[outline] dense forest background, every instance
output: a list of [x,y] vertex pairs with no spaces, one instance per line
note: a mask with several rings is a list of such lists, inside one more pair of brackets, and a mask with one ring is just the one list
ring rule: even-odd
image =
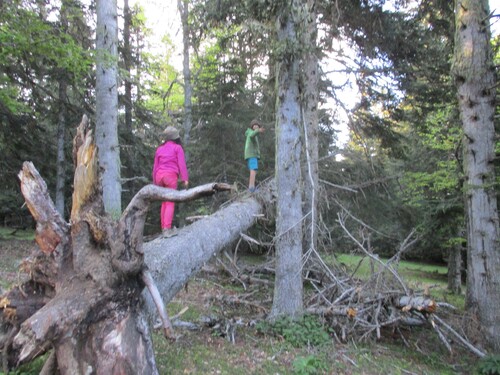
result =
[[[450,74],[454,39],[453,2],[440,0],[424,1],[363,1],[349,3],[318,2],[318,51],[321,58],[319,136],[320,215],[321,219],[320,243],[325,251],[349,252],[354,246],[339,225],[339,207],[345,208],[355,219],[344,221],[351,231],[358,231],[360,221],[373,230],[363,235],[372,250],[382,255],[392,255],[401,241],[414,229],[420,239],[404,257],[439,262],[446,261],[451,250],[463,247],[465,234],[461,130],[454,83]],[[160,48],[150,45],[154,32],[141,5],[130,6],[126,0],[119,4],[119,130],[123,207],[144,184],[150,183],[154,151],[161,142],[161,132],[169,123],[180,128],[184,138],[191,186],[214,181],[228,182],[245,191],[248,175],[243,155],[245,129],[253,118],[258,118],[267,129],[261,138],[262,158],[258,176],[260,182],[274,175],[276,78],[274,65],[279,53],[272,21],[273,1],[178,1],[189,9],[186,27],[190,58],[190,81],[192,106],[189,110],[190,124],[186,126],[185,75],[174,63],[174,55],[187,53],[166,34]],[[56,3],[31,0],[7,0],[0,3],[0,224],[13,227],[30,227],[34,225],[20,192],[17,175],[24,160],[33,161],[67,218],[71,207],[72,161],[72,139],[83,113],[95,122],[95,3],[67,0]],[[185,216],[209,214],[223,203],[215,199],[177,205],[176,224],[182,227]],[[147,235],[159,232],[159,209],[153,208],[145,229]],[[500,38],[497,34],[491,41],[497,67],[500,60]],[[348,130],[339,139],[339,128]],[[492,16],[489,23],[499,22]]]

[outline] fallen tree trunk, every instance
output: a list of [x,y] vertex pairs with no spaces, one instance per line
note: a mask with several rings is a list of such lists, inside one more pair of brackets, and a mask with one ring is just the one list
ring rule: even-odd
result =
[[[176,294],[195,273],[216,254],[239,238],[240,234],[252,226],[255,222],[264,212],[264,204],[253,196],[237,201],[218,211],[214,214],[198,221],[180,230],[177,236],[167,239],[159,238],[144,244],[145,263],[151,272],[165,303],[171,300]],[[146,301],[145,310],[149,317],[155,313],[155,307],[150,295],[144,290],[143,295]],[[266,201],[270,201],[271,197],[269,192],[268,195],[262,195]]]
[[[257,200],[251,198],[228,207],[216,216],[228,219],[232,224],[225,226],[212,219],[181,231],[178,237],[154,241],[143,248],[143,227],[150,203],[159,200],[181,202],[232,189],[228,184],[208,184],[183,191],[179,191],[148,185],[138,192],[117,222],[104,213],[96,149],[86,117],[79,126],[74,142],[75,171],[73,201],[70,223],[66,223],[60,216],[49,196],[46,185],[32,163],[25,162],[19,176],[26,203],[37,223],[36,240],[41,251],[24,265],[31,279],[0,297],[0,324],[3,334],[0,344],[5,372],[55,348],[46,369],[56,366],[61,374],[93,373],[104,374],[157,374],[152,342],[145,316],[142,294],[146,286],[156,298],[155,303],[165,324],[165,333],[169,333],[171,328],[158,291],[151,276],[152,271],[160,282],[160,291],[170,299],[192,274],[215,253],[253,223],[256,214],[262,210]],[[173,251],[165,252],[165,247],[172,247]]]

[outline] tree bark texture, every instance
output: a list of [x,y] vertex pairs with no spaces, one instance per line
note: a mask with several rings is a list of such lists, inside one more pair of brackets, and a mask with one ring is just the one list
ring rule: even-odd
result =
[[[141,269],[142,257],[140,246],[132,247],[127,241],[123,222],[113,223],[104,213],[97,162],[97,151],[85,117],[74,140],[74,154],[76,162],[71,226],[62,219],[49,197],[46,185],[32,163],[25,163],[20,173],[21,189],[31,212],[37,222],[36,241],[43,253],[30,265],[32,278],[29,285],[37,285],[38,292],[46,303],[33,314],[19,315],[16,310],[22,299],[16,299],[10,293],[3,307],[13,310],[11,323],[21,324],[12,342],[9,359],[11,366],[16,366],[32,359],[53,346],[61,374],[91,373],[110,374],[157,373],[148,327],[140,309],[140,296],[143,286],[137,276]],[[24,299],[29,303],[31,293]]]
[[300,165],[302,145],[300,132],[299,71],[299,57],[296,50],[291,47],[298,43],[296,30],[299,1],[292,1],[291,5],[285,5],[282,14],[277,20],[277,32],[279,43],[285,47],[281,61],[278,62],[277,81],[276,157],[276,168],[275,177],[277,189],[276,216],[276,273],[273,304],[270,316],[271,320],[281,316],[299,317],[303,312],[302,253],[302,212],[301,169]]
[[[66,166],[65,146],[66,144],[67,108],[68,96],[67,97],[68,85],[68,75],[66,69],[61,69],[59,73],[58,83],[59,108],[57,130],[57,154],[56,183],[55,204],[58,211],[63,219],[65,216],[65,198]],[[61,27],[63,32],[68,32],[69,23],[68,18],[70,19],[71,7],[66,1],[62,1],[61,5],[60,18]]]
[[301,34],[301,38],[303,38],[303,65],[302,69],[303,78],[300,80],[303,86],[302,95],[303,112],[302,116],[303,120],[304,143],[303,170],[302,174],[304,182],[304,212],[305,216],[304,223],[304,251],[306,252],[310,249],[317,249],[318,229],[318,207],[319,185],[318,150],[318,135],[319,131],[318,116],[319,90],[319,71],[317,41],[317,30],[316,19],[315,0],[309,0],[302,5],[307,9],[301,14],[304,14],[304,25]]
[[462,266],[462,244],[457,244],[450,249],[450,253],[448,257],[448,290],[455,294],[461,294]]
[[60,215],[64,218],[65,201],[64,197],[65,193],[66,164],[65,151],[66,118],[67,83],[65,75],[59,79],[59,107],[57,134],[57,161],[56,184],[56,196],[55,201],[56,207]]
[[96,53],[97,57],[96,70],[96,141],[99,151],[99,163],[103,171],[102,176],[103,198],[106,211],[116,218],[121,214],[120,154],[118,135],[118,54],[117,50],[118,42],[117,7],[116,0],[97,0],[96,4],[97,18],[96,41]]
[[467,239],[468,253],[467,276],[467,310],[477,313],[488,343],[498,351],[500,347],[500,315],[498,311],[500,304],[500,269],[499,222],[495,189],[495,175],[494,171],[495,143],[494,115],[495,111],[496,80],[490,45],[489,8],[487,0],[456,0],[455,5],[455,51],[452,71],[457,85],[459,106],[463,130],[465,181],[464,185],[465,205],[467,209],[468,230]]
[[[252,226],[264,212],[264,206],[261,200],[254,197],[247,197],[219,210],[212,215],[197,221],[187,227],[180,229],[177,236],[169,238],[159,238],[144,244],[144,250],[145,262],[153,277],[164,302],[168,303],[196,272],[215,255],[227,246],[235,242],[245,230]],[[144,290],[143,295],[145,302],[145,311],[150,321],[156,314],[154,303],[149,293]],[[268,203],[271,199],[271,192],[260,196]]]
[[132,25],[132,16],[128,0],[124,0],[123,7],[124,18],[123,35],[123,57],[124,69],[127,75],[124,80],[125,92],[124,96],[125,118],[124,124],[126,133],[130,135],[132,134],[132,74],[131,70],[132,60],[132,54],[130,42],[130,32]]

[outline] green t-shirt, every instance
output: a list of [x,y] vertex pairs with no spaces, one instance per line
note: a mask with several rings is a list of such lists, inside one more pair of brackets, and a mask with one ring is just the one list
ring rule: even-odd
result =
[[245,133],[246,138],[245,147],[244,158],[247,159],[253,157],[260,159],[260,149],[258,137],[259,131],[259,129],[255,130],[248,128]]

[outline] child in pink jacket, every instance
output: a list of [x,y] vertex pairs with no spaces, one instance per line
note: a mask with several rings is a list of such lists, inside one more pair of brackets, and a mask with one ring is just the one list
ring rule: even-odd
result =
[[[152,177],[155,185],[173,189],[177,189],[179,177],[187,189],[188,185],[188,173],[185,158],[184,151],[182,147],[179,132],[174,126],[168,126],[163,133],[165,137],[165,142],[157,148],[155,155]],[[175,206],[174,202],[166,201],[161,204],[161,225],[163,236],[170,237],[176,234],[176,230],[172,226]]]

